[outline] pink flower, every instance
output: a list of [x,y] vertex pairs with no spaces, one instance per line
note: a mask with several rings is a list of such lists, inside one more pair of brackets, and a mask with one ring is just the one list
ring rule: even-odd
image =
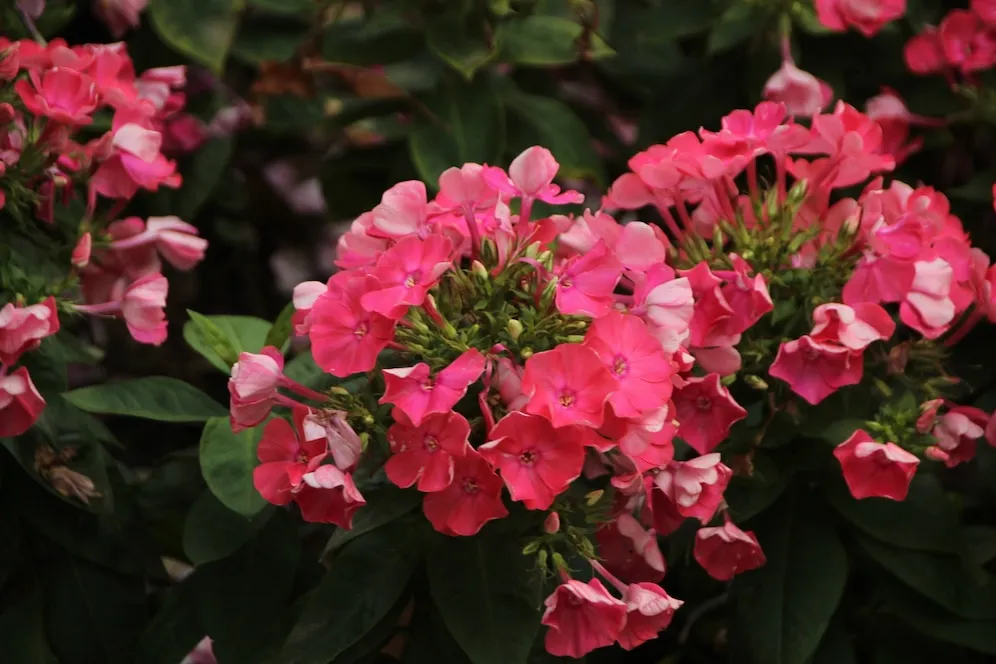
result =
[[900,501],[905,500],[911,482],[920,461],[917,457],[892,442],[882,443],[876,442],[867,432],[858,429],[849,438],[835,448],[834,455],[840,462],[845,480],[853,496],[857,499],[880,497]]
[[735,269],[731,271],[720,271],[715,274],[725,280],[719,291],[732,313],[723,326],[727,335],[734,335],[742,333],[759,321],[761,317],[772,311],[774,307],[763,275],[759,274],[751,275],[752,267],[738,255],[732,253],[729,257]]
[[622,265],[610,252],[604,241],[600,241],[593,249],[584,255],[571,258],[558,269],[555,300],[557,308],[562,314],[575,315],[601,316],[609,311],[614,301],[613,292],[622,272]]
[[232,367],[228,387],[230,394],[230,409],[231,429],[235,432],[254,427],[267,418],[276,400],[278,387],[283,374],[284,359],[281,353],[275,348],[267,346],[258,354],[244,352],[240,354],[238,360]]
[[975,456],[977,440],[985,435],[986,418],[985,413],[976,408],[960,406],[952,409],[940,417],[931,432],[937,441],[936,446],[927,449],[927,455],[944,463],[949,468],[971,460]]
[[632,583],[642,581],[657,582],[665,578],[666,564],[658,546],[656,532],[652,530],[644,530],[642,525],[627,512],[618,516],[616,521],[604,524],[596,533],[598,552],[606,568],[625,582]]
[[89,264],[92,250],[92,233],[86,232],[79,238],[71,256],[71,263],[74,267],[83,268]]
[[767,100],[784,104],[787,113],[792,116],[811,117],[821,112],[832,100],[833,92],[828,84],[809,73],[798,68],[791,59],[783,59],[782,67],[766,81],[763,91],[763,96]]
[[110,143],[111,154],[99,167],[92,177],[89,184],[93,191],[109,198],[120,199],[131,199],[140,188],[156,192],[160,186],[178,188],[182,182],[182,178],[176,171],[176,164],[160,153],[162,141],[161,133],[133,122],[118,121],[117,113]]
[[60,325],[55,299],[51,296],[41,303],[28,306],[16,306],[11,302],[0,308],[0,364],[13,365],[23,353],[31,351],[39,347],[41,340],[59,331]]
[[546,609],[540,623],[549,627],[545,637],[545,646],[548,653],[555,656],[579,658],[598,648],[608,646],[615,642],[623,631],[627,615],[627,604],[613,597],[597,578],[593,578],[587,583],[571,579],[561,584],[545,601]]
[[922,75],[938,73],[944,70],[949,65],[942,45],[940,36],[936,28],[928,25],[923,32],[910,38],[904,47],[904,59],[907,67],[912,73]]
[[996,1],[992,0],[971,0],[970,7],[982,20],[991,25],[996,23]]
[[454,470],[453,481],[446,489],[426,494],[423,503],[423,510],[427,518],[437,531],[447,535],[471,536],[477,534],[486,522],[507,516],[508,512],[501,499],[502,482],[485,459],[474,450],[467,450],[466,456],[454,458]]
[[792,390],[812,405],[818,404],[841,387],[860,383],[863,375],[863,361],[862,354],[839,346],[821,343],[807,335],[795,340],[782,343],[775,359],[769,369],[769,374],[788,383]]
[[374,217],[373,212],[367,212],[356,218],[351,225],[349,231],[340,235],[337,241],[335,264],[342,269],[348,270],[373,266],[384,251],[393,244],[393,240],[374,236],[370,234]]
[[44,400],[35,387],[30,378],[27,368],[21,367],[7,376],[0,375],[0,438],[19,436],[27,431],[37,420],[46,405]]
[[665,354],[660,343],[648,330],[644,322],[637,317],[616,312],[611,312],[592,323],[585,337],[584,345],[594,350],[617,384],[608,400],[618,417],[638,417],[658,408],[670,398],[672,390],[671,377],[673,373],[669,359]]
[[665,350],[672,352],[676,351],[680,343],[686,339],[695,310],[695,303],[692,286],[686,277],[676,278],[673,270],[664,264],[650,269],[642,279],[637,282],[633,297],[633,306],[630,312],[647,320],[650,330],[661,343]]
[[294,498],[301,510],[302,520],[311,523],[330,523],[347,530],[352,528],[353,513],[367,503],[356,486],[350,474],[333,465],[326,464],[318,466],[301,477],[302,483]]
[[887,23],[902,17],[906,10],[906,0],[815,0],[818,20],[827,28],[834,31],[845,31],[849,25],[854,27],[866,37],[872,37]]
[[604,241],[619,261],[628,269],[642,272],[658,264],[663,264],[667,257],[667,249],[669,242],[659,227],[641,222],[631,222],[621,225],[609,215],[601,212],[593,213],[586,209],[581,217],[575,218],[569,227],[559,236],[559,246],[578,254],[584,254],[594,249],[600,240]]
[[529,510],[544,510],[550,507],[557,496],[566,490],[571,483],[580,476],[585,456],[583,441],[568,428],[555,430],[546,418],[519,412],[511,412],[499,421],[491,433],[491,441],[477,449],[499,472],[514,501],[522,501]]
[[171,116],[166,120],[162,131],[163,137],[162,151],[173,156],[191,153],[198,149],[207,140],[208,134],[202,121],[197,117],[189,113],[181,112]]
[[413,426],[403,412],[399,411],[395,414],[401,418],[388,429],[387,436],[393,454],[385,464],[385,470],[389,479],[399,487],[408,488],[417,482],[419,491],[426,492],[440,491],[450,486],[454,476],[454,458],[464,456],[467,452],[470,427],[466,419],[457,412],[437,413],[427,416],[420,426]]
[[956,315],[956,307],[950,296],[954,271],[949,263],[940,257],[929,261],[916,261],[915,266],[915,275],[910,289],[900,307],[900,319],[908,326],[918,331],[927,339],[935,339],[948,330]]
[[[357,464],[363,451],[363,442],[349,424],[344,411],[329,409],[315,410],[310,408],[300,424],[303,437],[308,440],[325,438],[328,451],[332,456],[336,467],[344,471],[352,471]],[[301,386],[285,376],[280,376],[280,386],[300,390]]]
[[736,110],[721,119],[722,128],[718,133],[700,129],[703,145],[710,154],[727,161],[736,158],[751,159],[769,152],[782,156],[790,149],[800,146],[806,142],[808,132],[802,127],[793,123],[784,124],[787,113],[784,103],[761,101],[753,111],[742,109]]
[[154,345],[159,345],[167,339],[167,324],[165,310],[168,287],[168,280],[162,274],[154,274],[140,278],[127,287],[120,305],[120,311],[131,335],[137,342]]
[[293,411],[295,426],[280,418],[273,418],[265,427],[256,452],[261,464],[254,469],[253,476],[254,487],[268,502],[279,505],[287,505],[302,488],[304,475],[316,469],[327,454],[327,443],[324,436],[301,440],[298,432],[303,432],[303,419],[308,415],[308,408],[301,407]]
[[532,146],[524,151],[512,161],[507,175],[502,169],[494,167],[484,167],[483,179],[496,190],[509,196],[517,196],[530,201],[539,200],[552,204],[581,203],[585,199],[580,193],[573,191],[561,192],[560,187],[552,183],[559,169],[559,164],[548,149],[537,146]]
[[327,285],[317,281],[309,281],[297,284],[293,289],[292,300],[295,310],[292,319],[292,323],[295,335],[304,336],[308,335],[311,326],[310,319],[311,310],[319,297],[327,291]]
[[409,367],[383,370],[385,385],[385,391],[379,402],[394,404],[409,417],[414,426],[419,426],[428,414],[449,412],[465,395],[470,384],[474,383],[484,371],[485,362],[484,356],[475,349],[468,349],[434,377],[430,376],[430,368],[425,362]]
[[425,239],[430,235],[432,230],[428,220],[427,196],[425,186],[421,181],[414,180],[399,183],[387,190],[382,196],[381,203],[370,212],[370,225],[367,230],[375,236],[396,239],[414,236],[418,239]]
[[378,355],[393,338],[395,325],[394,321],[377,313],[369,312],[360,305],[361,297],[377,285],[375,278],[343,272],[336,275],[330,280],[327,291],[315,300],[308,318],[310,326],[308,332],[315,361],[319,367],[337,377],[347,377],[355,373],[368,371],[374,368]]
[[[651,497],[655,528],[662,535],[671,534],[681,522],[676,523],[666,517],[675,513],[683,518],[695,518],[704,524],[711,520],[723,499],[723,494],[732,476],[732,470],[722,463],[718,452],[700,456],[684,462],[676,461],[658,473],[653,481],[658,491],[651,491]],[[658,512],[665,518],[658,520]]]
[[166,217],[151,217],[146,220],[146,232],[154,237],[156,248],[169,263],[180,270],[190,270],[203,260],[208,244],[207,240],[198,236],[199,232],[196,227],[181,220],[174,216]]
[[718,372],[704,377],[689,377],[683,386],[674,393],[673,400],[679,425],[677,435],[701,454],[708,454],[727,437],[733,424],[747,416],[747,411],[738,404],[727,389],[722,385]]
[[620,418],[610,411],[606,413],[605,420],[599,432],[605,437],[617,441],[618,449],[632,461],[639,473],[653,469],[666,467],[673,459],[674,453],[673,440],[678,424],[673,418],[674,409],[672,402],[634,418]]
[[530,397],[525,409],[529,413],[546,417],[555,428],[576,424],[583,424],[595,428],[601,426],[604,416],[604,405],[615,388],[617,382],[603,365],[594,351],[579,344],[561,344],[552,350],[533,355],[526,362],[522,382],[522,391]]
[[16,82],[14,87],[28,111],[37,116],[48,117],[57,122],[72,126],[82,126],[92,123],[90,115],[96,108],[98,101],[96,86],[91,78],[72,68],[55,66],[40,73],[33,69],[29,70],[29,79],[22,79]]
[[627,616],[624,628],[618,637],[619,645],[626,650],[631,650],[648,641],[655,639],[671,622],[675,611],[683,605],[682,601],[672,598],[656,583],[633,583],[625,588],[623,599],[627,607]]
[[856,303],[853,307],[841,304],[829,303],[818,306],[813,313],[814,326],[809,336],[818,343],[835,343],[854,351],[865,350],[871,343],[889,339],[895,331],[895,323],[886,311],[876,303]]
[[697,533],[693,551],[694,558],[710,576],[720,581],[728,581],[738,574],[758,568],[765,564],[766,558],[753,532],[745,532],[728,520],[723,526],[700,529]]
[[958,69],[964,74],[987,69],[996,64],[996,33],[980,19],[978,15],[972,11],[955,9],[950,11],[942,20],[939,30],[940,45],[947,63]]
[[113,36],[118,39],[129,29],[139,26],[139,16],[146,6],[149,0],[95,0],[95,11],[97,15],[107,26]]
[[371,273],[377,279],[377,288],[362,295],[360,302],[366,310],[395,319],[403,318],[409,306],[418,306],[422,304],[429,290],[452,265],[452,243],[448,238],[438,235],[430,235],[424,240],[411,236],[404,238],[381,255]]

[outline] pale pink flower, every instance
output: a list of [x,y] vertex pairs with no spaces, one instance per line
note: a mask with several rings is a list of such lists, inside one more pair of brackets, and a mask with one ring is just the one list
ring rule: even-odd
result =
[[[717,452],[700,456],[684,462],[675,461],[656,475],[653,481],[657,491],[651,491],[652,508],[655,527],[660,534],[667,535],[674,531],[678,525],[667,518],[674,511],[683,518],[695,518],[704,524],[711,520],[723,499],[723,494],[732,476],[732,470],[723,464]],[[658,512],[665,518],[658,520]]]
[[880,305],[873,303],[856,303],[853,307],[843,304],[829,303],[818,306],[813,313],[814,326],[810,334],[811,339],[821,343],[836,343],[853,351],[862,351],[873,342],[890,339],[895,330],[895,323],[889,315]]
[[682,601],[672,598],[656,583],[641,582],[632,584],[625,588],[623,599],[627,607],[627,617],[625,625],[618,638],[619,645],[626,650],[631,650],[658,637],[659,633],[670,625],[675,611],[683,605]]
[[0,365],[13,365],[23,353],[37,349],[43,339],[58,332],[61,327],[54,297],[50,297],[40,303],[27,306],[17,306],[13,303],[9,303],[0,308]]
[[548,653],[555,656],[579,658],[598,648],[608,646],[617,640],[626,622],[627,604],[613,597],[598,579],[593,578],[587,584],[573,579],[563,582],[545,601],[545,611],[540,623],[549,627],[545,637],[545,646]]
[[117,39],[130,29],[138,26],[140,21],[140,14],[146,7],[148,0],[95,0],[95,13],[107,26],[112,35]]
[[231,429],[235,432],[256,426],[268,417],[276,400],[278,387],[283,374],[284,360],[283,355],[274,347],[266,347],[258,353],[243,352],[232,367],[229,381]]
[[0,374],[0,438],[19,436],[27,431],[36,421],[45,407],[46,403],[35,387],[26,368],[22,367],[7,375]]
[[779,69],[765,83],[763,95],[767,100],[783,104],[788,114],[792,116],[810,117],[818,114],[829,104],[833,97],[833,92],[828,84],[796,66],[790,58],[786,58]]
[[935,339],[948,330],[956,315],[956,307],[950,296],[954,270],[948,262],[939,257],[929,261],[917,261],[915,265],[915,274],[911,288],[900,306],[900,318],[908,326],[918,331],[927,339]]
[[845,347],[821,343],[806,335],[798,339],[782,343],[775,359],[769,369],[769,374],[788,383],[792,390],[812,405],[818,404],[841,387],[858,384],[863,376],[863,358],[860,351],[853,351]]

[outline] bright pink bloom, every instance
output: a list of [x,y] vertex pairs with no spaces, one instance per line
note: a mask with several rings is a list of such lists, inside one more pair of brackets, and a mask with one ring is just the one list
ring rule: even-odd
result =
[[369,233],[372,228],[374,217],[373,212],[367,212],[356,218],[351,225],[350,230],[340,236],[337,242],[335,264],[345,270],[370,267],[376,264],[378,258],[394,242],[388,239],[374,236]]
[[86,232],[79,238],[71,256],[71,263],[74,267],[83,268],[89,264],[92,251],[92,233]]
[[811,339],[820,343],[835,343],[854,351],[864,350],[873,342],[890,339],[895,330],[895,323],[886,311],[876,303],[856,303],[853,307],[835,303],[828,303],[817,307],[813,314],[814,326],[810,334]]
[[27,368],[21,367],[8,375],[0,375],[0,438],[18,436],[26,432],[37,420],[46,405],[44,400],[35,387],[30,378]]
[[769,374],[788,383],[792,390],[812,405],[818,404],[841,387],[860,383],[863,375],[863,358],[861,352],[852,351],[844,347],[821,343],[806,335],[798,339],[782,343],[775,359],[769,369]]
[[93,191],[109,198],[120,199],[131,199],[141,188],[156,192],[160,186],[178,188],[182,182],[182,178],[176,171],[176,164],[161,154],[162,137],[160,132],[130,122],[118,124],[117,115],[110,145],[112,153],[100,166],[90,180],[90,186]]
[[41,340],[58,332],[60,328],[60,324],[54,298],[50,296],[41,303],[27,306],[16,306],[11,302],[0,308],[0,364],[13,365],[23,353],[39,348]]
[[431,235],[423,240],[413,236],[405,237],[381,255],[371,273],[377,279],[377,288],[362,295],[360,302],[365,309],[397,320],[404,316],[409,306],[418,306],[423,303],[428,292],[452,265],[452,242],[442,235]]
[[742,109],[736,110],[721,119],[722,129],[718,132],[712,132],[702,128],[699,132],[702,138],[704,147],[708,152],[723,160],[738,158],[751,159],[770,152],[780,155],[786,154],[788,150],[801,146],[806,142],[808,133],[803,127],[790,122],[785,124],[787,112],[784,104],[770,101],[761,101],[753,111]]
[[941,41],[940,34],[934,26],[928,26],[923,32],[910,38],[904,47],[904,59],[907,67],[912,73],[923,75],[939,73],[949,66]]
[[906,10],[906,0],[816,0],[815,4],[819,21],[827,28],[834,31],[844,31],[849,26],[854,27],[866,37],[872,37],[887,23],[902,17]]
[[168,284],[167,278],[160,274],[154,274],[140,278],[127,287],[120,304],[120,310],[131,335],[137,342],[154,345],[159,345],[167,339],[167,322],[165,312]]
[[301,510],[302,520],[312,523],[330,523],[344,529],[351,529],[353,513],[367,503],[354,483],[350,473],[344,471],[334,465],[327,464],[318,466],[301,477],[301,486],[293,498]]
[[720,288],[723,280],[711,271],[707,263],[703,261],[690,269],[678,271],[681,276],[688,279],[694,296],[694,313],[690,322],[689,346],[706,347],[732,345],[739,341],[740,330],[729,324],[734,318],[734,312]]
[[738,574],[758,568],[765,564],[766,558],[753,532],[745,532],[728,520],[723,526],[703,528],[697,532],[693,552],[694,558],[710,576],[720,581],[728,581]]
[[343,271],[330,280],[327,292],[315,300],[309,316],[310,327],[308,332],[315,361],[318,366],[337,377],[347,377],[355,373],[368,371],[374,368],[378,355],[393,338],[395,323],[387,317],[365,310],[360,303],[361,297],[378,284],[373,277],[355,275]]
[[416,428],[401,411],[399,420],[388,429],[387,436],[393,454],[385,464],[385,470],[389,479],[399,487],[407,488],[418,482],[418,491],[427,492],[441,491],[450,485],[454,476],[454,458],[467,454],[470,425],[460,413],[452,412],[431,414]]
[[469,386],[477,380],[485,369],[485,357],[475,349],[470,349],[462,354],[448,366],[433,377],[427,364],[423,363],[410,367],[383,370],[386,390],[378,403],[392,403],[409,417],[414,426],[420,426],[427,415],[434,413],[448,413],[464,397]]
[[545,646],[548,653],[555,656],[579,658],[598,648],[608,646],[615,642],[622,632],[627,617],[627,604],[613,597],[596,577],[585,583],[573,579],[563,582],[545,601],[546,609],[540,623],[549,627],[545,637]]
[[96,86],[90,77],[72,68],[56,66],[40,73],[33,69],[29,70],[29,79],[23,79],[16,82],[14,87],[28,111],[37,116],[43,116],[70,126],[82,126],[92,123],[90,115],[96,108],[98,101]]
[[676,417],[679,423],[677,435],[701,454],[708,454],[727,437],[733,424],[745,418],[748,413],[734,399],[726,387],[722,385],[719,373],[713,373],[703,377],[690,377],[673,395]]
[[240,354],[238,360],[232,367],[228,387],[230,395],[230,409],[231,429],[235,432],[254,427],[267,418],[271,411],[278,393],[277,389],[283,375],[284,359],[282,354],[275,348],[267,346],[257,354],[245,352]]
[[766,82],[763,91],[764,99],[783,104],[787,113],[791,116],[809,117],[818,114],[829,104],[833,97],[833,92],[829,85],[808,72],[800,70],[790,58],[785,58],[780,68]]
[[615,381],[617,386],[608,399],[618,417],[637,417],[652,410],[656,410],[670,398],[672,390],[671,377],[673,373],[670,362],[659,342],[648,330],[645,323],[637,317],[616,312],[611,312],[592,323],[585,337],[584,345],[594,350]]
[[970,7],[982,20],[991,25],[996,23],[996,0],[971,0]]
[[146,7],[148,0],[95,0],[95,11],[97,15],[107,26],[112,35],[117,39],[130,29],[138,26],[140,21],[140,14]]
[[955,9],[950,11],[941,22],[939,30],[940,44],[948,64],[958,69],[964,74],[987,69],[996,64],[996,33],[980,19],[978,15],[972,11]]
[[853,306],[862,302],[884,303],[901,301],[908,293],[917,272],[913,263],[886,257],[879,257],[872,253],[866,253],[859,261],[853,274],[842,290],[842,299],[844,303]]
[[575,315],[601,316],[609,311],[614,301],[613,292],[622,272],[622,265],[610,251],[604,241],[600,241],[592,250],[581,256],[574,257],[565,262],[557,272],[558,277],[555,299],[557,308],[562,314]]
[[268,502],[279,505],[287,505],[302,488],[304,475],[316,469],[327,454],[327,442],[323,436],[302,440],[298,433],[303,431],[303,419],[308,415],[308,408],[301,407],[294,410],[295,426],[283,419],[273,418],[265,427],[256,452],[261,464],[254,469],[253,476],[254,487]]
[[454,474],[452,483],[445,489],[426,494],[423,503],[424,514],[437,531],[447,535],[473,536],[489,521],[507,516],[508,512],[501,499],[502,482],[485,459],[474,450],[468,450],[464,456],[454,458]]
[[845,480],[853,496],[857,499],[880,497],[900,501],[905,499],[912,479],[920,462],[917,457],[892,442],[882,443],[875,441],[867,432],[858,429],[849,438],[835,448],[834,455],[840,462]]
[[166,120],[162,129],[163,139],[162,151],[173,156],[191,153],[198,149],[208,138],[204,124],[199,118],[189,113],[181,112],[173,115]]
[[942,461],[950,468],[971,460],[975,456],[977,440],[985,435],[984,427],[988,424],[985,413],[976,408],[960,406],[952,409],[940,417],[931,432],[937,441],[936,446],[927,449],[927,456]]
[[510,196],[517,196],[529,201],[540,200],[551,204],[582,203],[585,197],[575,191],[568,191],[561,193],[560,187],[552,183],[559,169],[559,164],[548,149],[537,146],[532,146],[521,153],[511,163],[507,175],[502,169],[495,167],[484,167],[483,178],[495,190]]
[[489,187],[483,176],[484,167],[475,163],[467,163],[458,168],[452,167],[443,172],[439,177],[439,193],[434,201],[437,207],[444,210],[473,211],[479,208],[493,207],[497,197],[493,189]]
[[616,381],[603,365],[594,351],[579,344],[562,344],[552,350],[533,355],[526,361],[521,390],[529,396],[526,412],[545,417],[557,428],[574,424],[583,424],[595,428],[601,426],[604,416],[604,405],[616,386]]
[[638,472],[645,472],[652,469],[665,467],[673,460],[674,452],[673,440],[677,429],[677,422],[674,418],[673,404],[669,402],[638,417],[632,418],[621,418],[611,412],[607,412],[603,425],[599,431],[605,437],[617,441],[618,449],[632,461]]
[[651,331],[658,339],[666,351],[673,352],[677,350],[680,343],[687,338],[690,324],[695,312],[695,304],[692,286],[686,277],[676,278],[673,270],[664,264],[650,269],[642,279],[637,282],[633,297],[632,313],[646,319]]
[[[801,152],[831,155],[828,161],[818,161],[808,167],[816,171],[807,176],[817,186],[835,188],[849,186],[864,181],[874,172],[891,171],[895,166],[895,158],[882,152],[882,128],[878,123],[845,102],[838,101],[833,113],[817,115],[813,119],[813,141]],[[789,172],[800,177],[804,173],[797,169],[800,162],[790,162],[788,166]]]
[[546,418],[519,412],[511,412],[499,421],[491,433],[491,441],[477,449],[499,471],[514,500],[522,501],[529,510],[544,510],[550,507],[557,496],[568,488],[571,483],[580,476],[585,456],[583,441],[569,428],[555,430]]
[[625,590],[623,599],[627,607],[627,617],[625,625],[618,638],[619,645],[626,650],[631,650],[649,641],[657,638],[660,632],[668,627],[676,610],[683,605],[682,601],[672,598],[656,583],[641,582],[629,585]]
[[578,254],[584,254],[595,249],[600,240],[604,241],[616,257],[627,269],[643,272],[658,264],[662,264],[666,261],[669,242],[658,226],[635,221],[621,225],[609,215],[601,212],[594,213],[586,209],[581,217],[576,217],[566,231],[562,232],[559,238],[559,246]]
[[940,257],[929,261],[918,261],[915,265],[915,275],[910,289],[900,307],[900,319],[908,326],[918,331],[927,339],[935,339],[948,330],[956,315],[956,307],[950,296],[954,271],[949,263]]
[[399,183],[387,190],[382,196],[381,203],[370,212],[370,225],[367,230],[375,236],[397,239],[413,236],[419,239],[425,239],[433,232],[428,220],[427,197],[425,186],[421,181],[414,180]]
[[[655,528],[661,535],[667,535],[674,531],[680,523],[676,524],[666,517],[675,513],[684,518],[695,518],[704,524],[711,520],[723,499],[723,494],[732,476],[732,470],[723,464],[718,453],[713,453],[700,456],[684,462],[675,461],[656,475],[654,481],[657,491],[651,491],[651,497]],[[666,518],[658,519],[658,511]]]
[[732,313],[731,317],[725,321],[723,327],[729,339],[753,326],[761,317],[773,310],[773,304],[764,277],[759,273],[751,276],[752,267],[738,255],[731,254],[730,259],[734,266],[733,271],[720,271],[715,274],[725,281],[720,290],[722,296]]

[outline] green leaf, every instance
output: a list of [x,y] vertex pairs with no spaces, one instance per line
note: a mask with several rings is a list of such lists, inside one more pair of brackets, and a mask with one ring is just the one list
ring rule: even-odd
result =
[[226,507],[209,491],[204,491],[191,508],[185,520],[183,535],[183,549],[189,560],[197,565],[228,557],[240,548],[266,521],[273,511],[263,510],[250,520]]
[[249,7],[273,14],[284,14],[293,15],[314,14],[318,6],[317,0],[247,0]]
[[448,168],[468,162],[495,163],[501,158],[505,137],[505,118],[490,76],[476,76],[473,82],[462,82],[451,77],[443,82],[439,91],[425,101],[427,106],[435,116],[433,120],[419,119],[409,137],[409,151],[420,177],[433,187],[440,174]]
[[177,190],[161,189],[157,195],[166,195],[165,202],[166,207],[162,214],[175,214],[186,220],[193,220],[218,188],[222,178],[228,169],[234,150],[234,141],[230,138],[215,138],[206,142],[180,164],[184,179],[181,187]]
[[[513,64],[529,66],[550,66],[574,63],[582,54],[579,39],[585,31],[580,24],[565,18],[552,16],[531,15],[520,19],[514,19],[501,24],[498,34],[500,38],[502,60]],[[588,59],[596,60],[614,55],[614,50],[599,36],[593,33],[589,35],[591,41],[587,55]]]
[[476,29],[469,29],[464,19],[453,13],[447,13],[429,23],[426,33],[428,46],[437,56],[469,81],[473,78],[476,71],[492,60],[498,53],[497,38],[486,36],[480,24],[474,23]]
[[400,518],[412,511],[421,504],[422,496],[418,491],[404,490],[390,484],[386,484],[371,490],[364,489],[363,494],[367,502],[363,508],[356,512],[351,530],[338,529],[328,541],[323,558],[339,549],[347,543],[371,531]]
[[496,538],[478,535],[464,538],[436,537],[434,546],[427,557],[430,591],[448,629],[473,664],[525,664],[539,626],[542,584],[538,571],[521,552],[521,544],[513,537]]
[[259,318],[244,316],[204,316],[188,310],[191,320],[184,325],[183,336],[188,345],[203,356],[213,365],[223,372],[228,373],[241,352],[259,352],[263,347],[272,324]]
[[228,417],[215,417],[206,422],[200,441],[200,461],[203,476],[209,488],[220,501],[230,509],[246,517],[253,517],[267,504],[254,487],[252,474],[257,463],[256,450],[264,428],[264,424],[233,434]]
[[289,302],[284,308],[275,320],[267,334],[266,338],[264,342],[264,346],[271,346],[278,349],[283,349],[290,338],[293,331],[292,319],[296,311],[293,302]]
[[43,621],[44,601],[41,591],[35,591],[26,598],[20,598],[17,602],[0,613],[0,641],[3,645],[4,661],[19,664],[60,664],[50,647],[46,638]]
[[817,649],[843,594],[848,568],[846,553],[826,510],[810,499],[797,500],[791,494],[759,518],[755,532],[768,560],[762,568],[735,577],[731,591],[748,650],[757,664],[805,664]]
[[737,2],[723,13],[710,32],[707,44],[707,53],[716,54],[730,49],[757,35],[766,22],[766,15],[758,10],[754,4]]
[[470,664],[470,661],[447,629],[441,616],[431,602],[416,602],[412,619],[409,639],[402,660],[402,664],[437,664],[441,662],[448,664]]
[[806,4],[799,3],[792,6],[792,17],[795,23],[804,31],[812,35],[823,36],[832,32],[820,22],[814,7]]
[[812,664],[857,664],[857,657],[852,638],[842,617],[838,614],[831,622],[829,627],[824,635],[812,660]]
[[326,664],[348,649],[376,626],[401,597],[421,557],[419,538],[412,525],[375,529],[352,541],[334,560],[331,567],[306,604],[297,623],[292,630],[278,659],[281,664]]
[[244,7],[244,0],[150,0],[148,10],[153,27],[167,44],[178,52],[207,67],[216,74],[221,74],[238,25],[238,14]]
[[373,13],[367,18],[349,21],[343,20],[332,25],[325,33],[322,40],[322,53],[324,60],[365,66],[384,65],[416,56],[424,49],[422,32],[398,10],[385,8]]
[[161,607],[146,627],[138,641],[136,661],[142,664],[176,664],[183,661],[186,656],[200,641],[206,633],[196,610],[196,604],[200,590],[201,574],[196,571],[180,583],[170,588]]
[[64,393],[63,397],[78,408],[91,413],[131,416],[166,422],[203,422],[211,418],[224,416],[227,410],[201,391],[180,380],[167,377],[148,377],[81,388]]
[[600,185],[605,185],[606,175],[602,162],[595,151],[586,125],[566,104],[550,97],[526,94],[509,85],[502,88],[501,97],[507,109],[518,118],[520,126],[528,130],[528,145],[542,145],[551,151],[560,164],[560,177],[592,178]]
[[292,59],[309,36],[309,27],[306,23],[269,16],[254,16],[243,21],[232,47],[232,55],[251,64],[257,64],[269,61],[284,62]]

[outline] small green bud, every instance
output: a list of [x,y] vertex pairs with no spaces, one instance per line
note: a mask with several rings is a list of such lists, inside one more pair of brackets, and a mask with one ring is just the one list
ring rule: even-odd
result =
[[736,382],[737,378],[736,374],[731,374],[721,378],[721,382],[723,385],[728,387]]
[[524,328],[521,322],[515,319],[510,319],[506,325],[506,331],[513,340],[517,340],[523,332]]
[[559,571],[568,571],[569,568],[563,556],[559,553],[554,552],[552,558],[555,568]]
[[531,357],[534,353],[532,349],[528,347],[520,349],[520,354],[523,359],[527,359]]
[[334,386],[328,389],[331,394],[343,396],[349,396],[350,394],[348,390],[340,386]]
[[489,280],[490,276],[484,264],[477,260],[473,260],[471,267],[471,272],[479,279],[485,282]]
[[539,550],[540,544],[540,540],[533,540],[526,545],[522,550],[522,555],[531,555],[535,553]]
[[589,493],[585,495],[585,501],[586,505],[590,507],[593,506],[599,502],[603,496],[605,492],[604,490],[596,490]]
[[539,568],[545,570],[547,566],[548,558],[548,553],[546,549],[540,549],[537,553],[537,564]]
[[769,389],[768,384],[763,379],[756,375],[748,374],[743,377],[745,383],[753,389],[761,391],[765,391]]
[[568,343],[580,343],[584,341],[585,337],[584,335],[567,335],[566,339]]

